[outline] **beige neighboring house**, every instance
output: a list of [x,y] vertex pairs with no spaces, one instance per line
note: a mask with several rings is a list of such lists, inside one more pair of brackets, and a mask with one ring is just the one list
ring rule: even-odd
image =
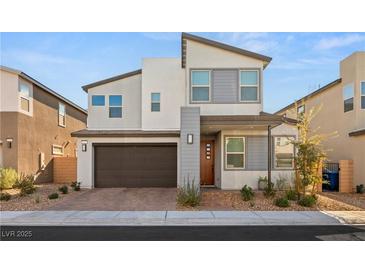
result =
[[281,115],[285,114],[289,117],[295,118],[301,111],[307,111],[313,107],[322,105],[322,109],[313,121],[313,128],[319,127],[318,133],[331,133],[337,131],[338,137],[329,139],[325,143],[330,162],[338,162],[341,160],[353,160],[353,189],[356,185],[365,184],[365,51],[359,51],[354,53],[340,62],[340,78],[298,100],[297,109],[295,109],[295,103],[289,105],[275,113]]
[[37,177],[36,182],[52,182],[53,178],[53,157],[76,157],[76,139],[71,137],[71,132],[84,128],[86,124],[87,112],[83,109],[42,84],[21,71],[2,66],[0,68],[0,80],[1,84],[0,93],[0,167],[10,167],[16,169],[19,173],[28,174],[35,174]]

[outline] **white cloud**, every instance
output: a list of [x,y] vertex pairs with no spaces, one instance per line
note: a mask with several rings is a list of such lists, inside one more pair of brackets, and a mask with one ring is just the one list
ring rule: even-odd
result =
[[322,38],[314,47],[315,49],[322,50],[335,48],[342,47],[350,45],[354,43],[365,41],[365,35],[353,34],[349,34],[345,36],[334,37],[328,38]]

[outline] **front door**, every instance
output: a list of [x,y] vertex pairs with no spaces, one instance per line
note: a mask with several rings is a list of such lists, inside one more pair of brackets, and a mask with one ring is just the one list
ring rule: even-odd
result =
[[200,171],[201,185],[214,185],[214,141],[210,140],[203,140],[201,141],[200,150]]

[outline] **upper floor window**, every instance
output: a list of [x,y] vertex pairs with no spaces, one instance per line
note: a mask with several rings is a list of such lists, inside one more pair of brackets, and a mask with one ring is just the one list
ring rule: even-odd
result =
[[93,95],[92,98],[92,106],[105,106],[105,96],[103,95]]
[[241,70],[240,73],[240,101],[255,102],[259,101],[259,71],[257,70]]
[[365,81],[361,82],[360,86],[361,92],[361,108],[364,109],[365,109]]
[[353,110],[354,106],[354,88],[353,84],[349,84],[345,86],[344,85],[343,92],[344,108],[344,112],[347,112]]
[[275,159],[274,166],[277,169],[289,169],[293,168],[294,164],[294,145],[289,141],[291,140],[287,137],[275,137],[274,140],[275,145],[274,150]]
[[244,169],[245,165],[245,138],[243,137],[226,137],[225,142],[225,168],[228,169]]
[[30,99],[29,101],[30,93],[30,86],[27,84],[23,82],[20,82],[19,85],[20,103],[21,110],[28,112],[30,111]]
[[58,114],[58,122],[59,126],[61,126],[65,127],[66,125],[66,112],[65,105],[61,103],[59,103]]
[[109,117],[112,118],[121,118],[122,116],[122,96],[120,95],[110,95],[109,98]]
[[208,70],[194,70],[196,71],[192,71],[191,79],[192,85],[192,91],[191,89],[192,94],[191,94],[193,103],[194,102],[209,102],[210,100],[210,71]]
[[300,116],[305,113],[305,105],[301,105],[297,107],[297,115]]
[[151,111],[154,112],[159,112],[160,110],[160,93],[151,93]]

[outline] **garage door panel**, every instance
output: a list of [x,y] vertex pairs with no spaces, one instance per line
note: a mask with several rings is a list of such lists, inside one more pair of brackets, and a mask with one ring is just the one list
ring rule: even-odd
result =
[[95,146],[94,154],[95,182],[95,187],[176,187],[177,183],[177,144],[118,144],[108,145]]

